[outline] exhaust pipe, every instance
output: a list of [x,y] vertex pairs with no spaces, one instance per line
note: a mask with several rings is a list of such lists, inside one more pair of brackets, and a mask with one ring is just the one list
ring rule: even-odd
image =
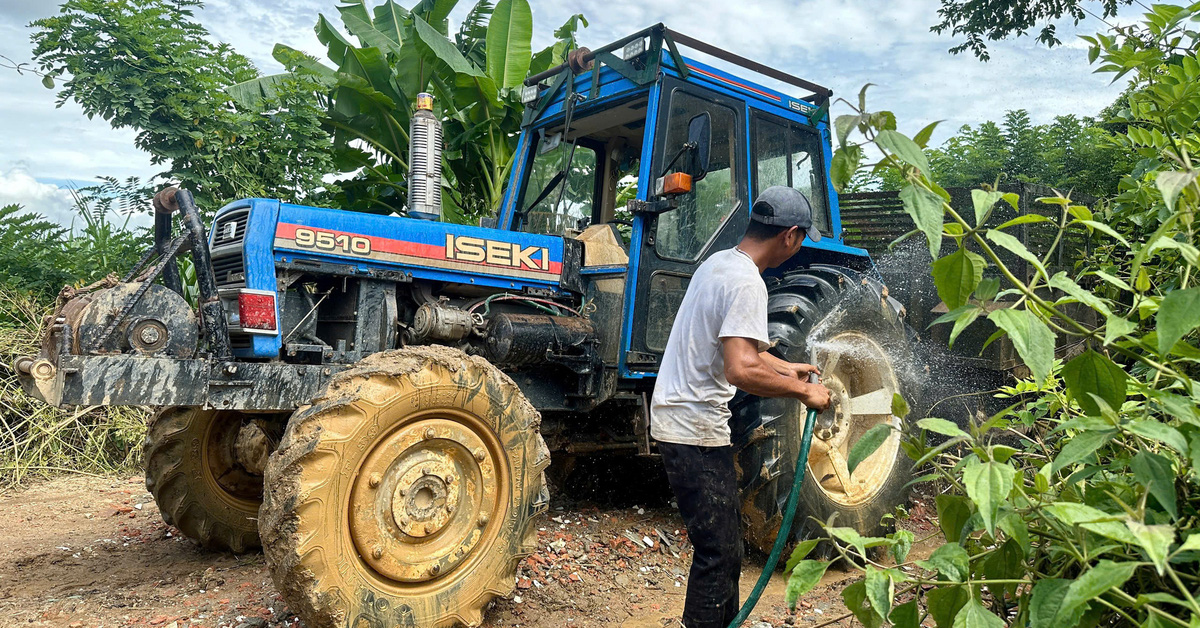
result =
[[441,193],[442,171],[442,127],[440,121],[433,112],[433,96],[427,93],[420,93],[417,98],[417,110],[411,118],[409,138],[410,144],[408,200],[408,216],[416,218],[436,221],[442,219]]

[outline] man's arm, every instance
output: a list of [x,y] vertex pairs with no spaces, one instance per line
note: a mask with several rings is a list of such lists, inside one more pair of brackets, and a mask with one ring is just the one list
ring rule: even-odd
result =
[[810,384],[796,377],[781,374],[765,361],[757,350],[757,342],[751,339],[738,337],[721,338],[725,366],[724,371],[728,382],[747,393],[765,397],[787,397],[799,399],[808,407],[823,410],[830,404],[830,394],[827,388],[819,384]]
[[820,371],[813,365],[802,363],[793,363],[778,357],[768,351],[759,352],[759,356],[778,373],[785,376],[794,377],[804,380],[811,372],[820,375]]

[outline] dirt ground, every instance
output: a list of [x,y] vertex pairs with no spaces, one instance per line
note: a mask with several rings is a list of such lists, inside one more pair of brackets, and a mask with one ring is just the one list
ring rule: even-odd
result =
[[[0,626],[110,627],[145,626],[165,628],[204,627],[261,628],[299,624],[276,593],[261,553],[239,556],[202,551],[162,522],[141,477],[111,478],[69,476],[0,494]],[[486,614],[486,626],[568,627],[612,626],[656,628],[675,626],[683,603],[690,549],[677,514],[666,502],[650,507],[579,501],[557,498],[539,529],[539,552],[520,563],[515,595],[495,602]],[[777,573],[747,625],[757,628],[821,625],[845,613],[839,591],[854,580],[853,574],[834,567],[790,616],[783,601],[784,579]],[[740,584],[743,597],[749,593],[762,568],[762,556],[747,559]],[[916,505],[913,516],[902,523],[921,539],[935,528]],[[932,539],[914,548],[914,557],[926,556],[939,542]],[[831,625],[850,626],[848,619]]]

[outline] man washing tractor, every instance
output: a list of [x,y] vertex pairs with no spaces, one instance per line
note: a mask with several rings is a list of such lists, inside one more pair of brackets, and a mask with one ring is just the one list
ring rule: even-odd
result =
[[[45,323],[37,354],[18,357],[13,366],[25,391],[55,406],[152,406],[162,408],[148,427],[145,482],[166,522],[203,547],[223,551],[262,551],[284,603],[310,628],[479,626],[492,599],[514,592],[519,562],[539,549],[537,529],[551,499],[544,472],[553,459],[608,455],[653,456],[656,438],[696,550],[684,616],[689,628],[726,624],[736,605],[742,539],[778,558],[783,543],[814,534],[831,518],[865,536],[884,535],[884,516],[904,501],[911,465],[898,446],[904,425],[891,411],[893,398],[920,389],[902,308],[878,279],[867,251],[842,243],[839,204],[827,177],[830,161],[829,89],[745,59],[656,24],[526,79],[520,93],[526,109],[500,211],[479,226],[447,220],[442,211],[442,115],[426,95],[409,121],[409,215],[387,216],[254,197],[202,208],[188,189],[165,189],[156,200],[154,248],[119,282],[75,291]],[[733,460],[727,404],[736,388],[761,397],[761,413],[734,403],[734,426],[762,424]],[[862,434],[883,423],[897,429],[851,473],[845,461]],[[194,302],[172,270],[185,255],[196,272]],[[735,75],[682,55],[680,47],[715,56],[743,73]],[[787,94],[755,83],[745,74],[764,74],[795,89]],[[638,198],[628,200],[617,183],[636,170]],[[819,363],[824,386],[802,381],[817,369],[794,361]],[[808,421],[800,404],[822,408],[834,408]],[[773,341],[777,358],[760,352]]]
[[683,615],[685,628],[725,628],[738,613],[738,586],[742,557],[742,535],[737,478],[727,404],[734,396],[736,388],[757,396],[798,398],[806,407],[822,410],[830,404],[830,392],[825,386],[806,382],[809,373],[818,373],[816,366],[785,361],[768,352],[768,292],[760,273],[783,264],[800,250],[806,238],[819,242],[821,233],[813,226],[811,205],[801,192],[790,187],[776,186],[766,189],[753,204],[749,226],[738,246],[712,255],[694,274],[673,324],[654,391],[651,409],[651,433],[658,443],[669,480],[694,549]]

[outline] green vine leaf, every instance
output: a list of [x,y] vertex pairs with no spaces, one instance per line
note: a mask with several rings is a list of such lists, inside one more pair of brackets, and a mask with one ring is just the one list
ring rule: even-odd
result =
[[1156,315],[1156,327],[1158,334],[1158,346],[1160,354],[1166,355],[1175,344],[1180,339],[1200,325],[1200,287],[1172,291],[1163,300]]
[[1082,607],[1092,600],[1111,589],[1123,585],[1133,574],[1140,565],[1136,562],[1123,562],[1119,563],[1107,560],[1101,561],[1071,583],[1062,599],[1061,606],[1057,614],[1058,618],[1068,617],[1077,609]]
[[1155,184],[1162,195],[1168,210],[1174,211],[1177,199],[1187,186],[1196,180],[1197,172],[1193,171],[1180,172],[1174,171],[1163,171],[1158,173],[1155,179]]
[[905,210],[912,218],[918,227],[926,236],[931,256],[936,260],[940,250],[942,237],[944,208],[941,196],[922,187],[914,185],[908,185],[899,194]]
[[831,563],[827,561],[801,560],[790,573],[785,591],[785,599],[790,611],[794,611],[799,598],[813,589],[819,582]]
[[[971,196],[977,227],[982,226],[986,221],[996,203],[1003,197],[1003,193],[996,191],[987,191],[980,189],[971,189]],[[1010,225],[1014,221],[1009,221],[997,228],[1004,228]],[[1019,220],[1025,217],[1021,217],[1013,220]],[[1032,216],[1042,217],[1038,215],[1034,214]]]
[[1062,376],[1069,392],[1088,416],[1097,416],[1101,414],[1100,408],[1090,395],[1095,395],[1105,401],[1111,409],[1119,409],[1126,398],[1128,376],[1122,369],[1105,356],[1090,349],[1073,359],[1062,368]]
[[938,295],[951,311],[969,303],[970,297],[982,279],[984,269],[986,265],[982,257],[964,248],[960,248],[953,253],[935,261],[931,267]]
[[953,628],[1004,628],[1005,624],[1003,620],[986,609],[973,597],[956,615],[953,624]]
[[895,428],[887,423],[881,423],[872,427],[854,443],[847,455],[847,468],[851,476],[860,464],[877,450],[889,437]]
[[972,460],[963,470],[964,485],[969,497],[975,502],[988,533],[994,535],[996,517],[1002,504],[1012,489],[1016,471],[1010,464],[991,461],[983,462]]
[[1010,337],[1017,352],[1033,374],[1035,381],[1043,382],[1049,374],[1053,363],[1055,344],[1055,336],[1044,323],[1028,310],[1020,309],[997,309],[987,317]]
[[1168,525],[1152,525],[1148,526],[1136,521],[1127,521],[1126,525],[1137,540],[1138,545],[1145,551],[1145,555],[1154,565],[1159,575],[1163,576],[1171,544],[1174,540],[1175,534],[1174,526]]
[[894,130],[881,130],[876,137],[876,141],[881,148],[905,162],[918,168],[922,174],[929,175],[931,171],[927,157],[919,145],[904,135]]

